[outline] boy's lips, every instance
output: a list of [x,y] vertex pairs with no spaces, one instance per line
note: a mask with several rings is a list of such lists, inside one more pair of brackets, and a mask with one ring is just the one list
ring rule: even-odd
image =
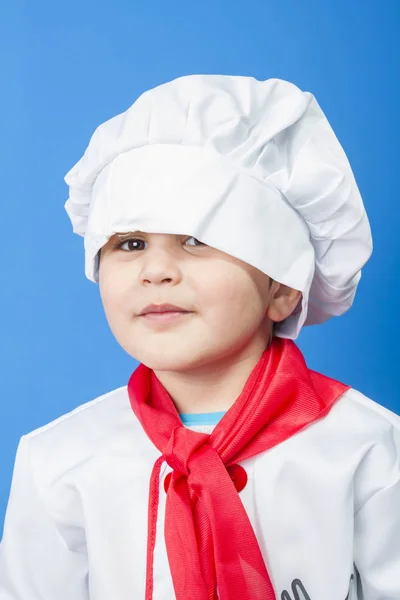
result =
[[158,315],[168,313],[187,313],[192,312],[180,307],[172,304],[166,303],[161,304],[151,304],[145,307],[138,315],[142,316],[150,314],[154,314]]
[[158,313],[151,312],[141,315],[140,316],[147,321],[161,324],[162,323],[168,323],[175,320],[183,318],[192,313],[188,311],[166,311]]

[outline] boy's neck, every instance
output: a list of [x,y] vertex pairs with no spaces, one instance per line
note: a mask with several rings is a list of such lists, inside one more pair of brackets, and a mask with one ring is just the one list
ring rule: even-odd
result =
[[241,393],[249,376],[264,352],[266,346],[247,348],[242,352],[193,370],[181,372],[161,371],[153,371],[171,397],[179,413],[191,414],[196,413],[209,413],[229,410]]

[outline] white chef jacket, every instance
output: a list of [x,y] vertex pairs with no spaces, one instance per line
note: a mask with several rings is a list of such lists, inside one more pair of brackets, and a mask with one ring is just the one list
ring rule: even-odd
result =
[[[145,433],[130,406],[127,390],[124,386],[83,405],[49,424],[23,436],[18,445],[0,552],[0,600],[140,600],[145,598],[145,581],[149,485],[153,465],[160,453]],[[278,600],[400,600],[400,417],[352,389],[344,394],[327,416],[269,450],[239,463],[247,473],[248,483],[239,494],[254,529]],[[154,600],[175,599],[164,539],[165,499],[164,479],[171,469],[165,462],[161,470],[156,544],[154,558]],[[198,426],[191,428],[211,433],[213,426]]]

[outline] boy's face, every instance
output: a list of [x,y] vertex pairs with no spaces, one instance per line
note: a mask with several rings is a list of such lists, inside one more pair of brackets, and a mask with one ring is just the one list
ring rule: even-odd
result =
[[[258,345],[259,352],[266,348],[272,329],[272,321],[268,314],[268,307],[274,290],[269,277],[257,269],[223,252],[199,242],[194,237],[179,235],[136,232],[132,234],[115,234],[102,249],[100,258],[99,277],[100,292],[106,316],[112,332],[119,343],[132,357],[154,370],[181,371],[201,367],[242,351],[248,345]],[[141,311],[150,304],[172,303],[190,312],[169,321],[157,321],[140,315]]]

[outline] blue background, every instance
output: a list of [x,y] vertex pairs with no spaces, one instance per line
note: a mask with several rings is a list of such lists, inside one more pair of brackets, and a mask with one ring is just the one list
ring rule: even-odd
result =
[[348,154],[370,217],[375,243],[374,256],[365,269],[353,309],[343,317],[304,331],[298,341],[311,367],[346,382],[396,412],[400,412],[399,386],[398,313],[400,302],[399,200],[398,196],[399,150],[398,86],[400,1],[247,0],[157,1],[116,0],[112,2],[71,0],[67,3],[13,0],[2,7],[3,17],[0,21],[2,89],[0,100],[1,128],[1,230],[0,309],[1,313],[0,524],[4,516],[17,444],[21,435],[126,382],[136,364],[113,339],[102,310],[97,286],[84,278],[83,239],[74,235],[63,206],[68,192],[62,178],[82,154],[96,126],[125,109],[145,90],[186,73],[209,73],[248,75],[261,79],[278,76],[314,93]]

